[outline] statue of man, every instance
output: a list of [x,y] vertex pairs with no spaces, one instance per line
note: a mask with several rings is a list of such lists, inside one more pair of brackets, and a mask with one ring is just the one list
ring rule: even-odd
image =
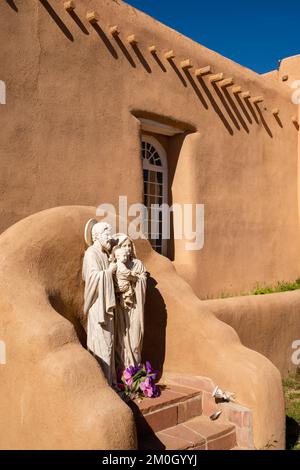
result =
[[89,247],[86,251],[84,257],[82,274],[85,282],[84,303],[84,313],[88,315],[87,330],[87,346],[89,351],[93,354],[100,364],[107,380],[110,385],[116,385],[116,379],[114,349],[114,311],[116,304],[114,288],[113,275],[116,269],[115,264],[109,264],[109,253],[111,249],[112,228],[109,224],[91,219],[86,225],[85,232],[85,239]]

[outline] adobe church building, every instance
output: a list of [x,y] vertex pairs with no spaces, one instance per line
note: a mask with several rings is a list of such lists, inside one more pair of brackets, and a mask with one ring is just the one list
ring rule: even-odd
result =
[[[191,391],[165,411],[164,419],[152,410],[148,422],[166,449],[189,448],[183,435],[176,431],[182,422],[197,421],[194,449],[285,448],[285,415],[281,379],[297,368],[292,359],[294,342],[300,339],[300,291],[260,296],[243,295],[258,286],[272,286],[281,281],[294,281],[300,277],[299,189],[299,106],[293,102],[292,84],[300,78],[300,56],[284,59],[277,70],[261,76],[179,34],[120,0],[35,0],[5,0],[0,3],[0,78],[6,85],[6,105],[0,105],[0,342],[5,345],[6,364],[0,363],[0,449],[136,449],[144,432],[137,429],[131,410],[106,383],[95,360],[84,348],[82,261],[85,248],[83,233],[85,223],[102,203],[119,206],[119,196],[127,196],[130,203],[204,204],[204,244],[202,249],[187,251],[185,239],[136,241],[138,253],[150,274],[146,304],[144,356],[161,372],[161,380],[175,388],[185,387]],[[211,394],[216,385],[237,395],[234,403],[216,403]],[[219,409],[223,415],[214,422],[208,418]],[[196,397],[200,400],[196,415],[191,403]]]

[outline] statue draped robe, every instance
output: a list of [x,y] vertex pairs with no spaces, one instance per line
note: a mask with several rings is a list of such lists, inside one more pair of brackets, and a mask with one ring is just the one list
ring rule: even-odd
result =
[[116,304],[113,279],[113,274],[108,270],[109,264],[108,257],[97,245],[92,245],[86,251],[84,257],[82,274],[85,282],[84,303],[84,313],[88,316],[87,329],[87,346],[89,351],[93,354],[100,364],[106,378],[110,385],[114,385],[116,381],[114,347],[114,311]]
[[135,294],[135,301],[133,307],[125,308],[117,301],[116,309],[115,328],[115,343],[117,371],[121,371],[125,368],[131,365],[138,365],[141,361],[141,356],[144,333],[144,308],[146,291],[147,279],[146,272],[142,262],[134,257],[131,268],[136,271],[138,278],[134,288]]

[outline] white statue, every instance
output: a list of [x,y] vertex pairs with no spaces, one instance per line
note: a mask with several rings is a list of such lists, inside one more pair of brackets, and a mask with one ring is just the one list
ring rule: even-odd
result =
[[218,387],[220,386],[216,386],[212,393],[212,397],[226,402],[230,402],[230,401],[234,402],[235,400],[235,394],[232,392],[224,391],[224,392]]
[[116,264],[109,264],[109,253],[111,248],[112,228],[109,224],[91,219],[86,225],[85,230],[85,238],[86,242],[89,246],[85,253],[83,263],[83,280],[85,281],[84,304],[84,313],[88,315],[87,330],[87,348],[93,354],[100,364],[105,375],[110,385],[116,385],[116,380],[114,350],[114,317],[116,302],[114,287],[113,274],[116,269]]
[[115,290],[120,294],[119,297],[120,302],[123,307],[132,307],[134,303],[135,299],[134,285],[135,281],[135,271],[130,269],[128,265],[130,261],[130,256],[125,248],[121,248],[117,246],[113,251],[112,260],[116,261],[116,267],[117,267],[114,278],[115,280]]
[[141,363],[141,355],[144,332],[144,309],[147,279],[145,268],[142,262],[136,258],[134,245],[131,239],[125,234],[117,234],[113,236],[116,246],[112,254],[112,264],[118,267],[115,272],[116,303],[115,324],[115,348],[116,364],[117,370],[122,370],[127,367]]

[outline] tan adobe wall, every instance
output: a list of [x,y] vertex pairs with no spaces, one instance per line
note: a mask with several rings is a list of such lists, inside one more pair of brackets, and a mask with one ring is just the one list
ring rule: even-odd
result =
[[300,340],[300,319],[299,315],[300,297],[299,291],[267,295],[249,296],[225,299],[209,300],[204,303],[218,318],[233,327],[238,334],[241,341],[245,346],[262,354],[270,360],[280,371],[284,378],[297,369],[297,364],[292,362],[292,356],[296,351],[292,347],[294,342]]
[[[139,122],[133,115],[151,116],[196,132],[183,138],[171,138],[168,144],[171,188],[170,199],[174,202],[205,203],[205,245],[203,251],[186,253],[182,242],[175,243],[175,265],[177,270],[191,285],[199,296],[219,295],[223,292],[238,293],[259,283],[293,279],[299,276],[298,179],[298,133],[291,121],[295,108],[290,99],[290,90],[281,83],[275,83],[199,45],[125,4],[108,0],[92,0],[87,7],[84,0],[77,0],[76,21],[63,9],[63,2],[45,0],[36,2],[14,0],[15,10],[6,1],[0,4],[0,42],[6,46],[0,50],[1,77],[7,84],[7,105],[0,107],[1,130],[0,193],[0,231],[23,217],[45,208],[67,204],[85,204],[116,203],[119,195],[127,194],[130,202],[142,201]],[[213,73],[224,73],[225,78],[233,77],[235,83],[253,96],[264,96],[264,102],[256,105],[225,90],[211,84],[207,75],[200,81],[194,75],[194,69],[211,65]],[[99,25],[94,28],[86,21],[87,8],[98,9],[100,16]],[[180,62],[189,57],[195,66],[188,74],[181,69]],[[120,31],[119,40],[112,37],[108,29],[117,24]],[[135,34],[139,44],[134,48],[126,41],[130,34]],[[163,54],[172,48],[175,54],[174,62],[167,61]],[[158,48],[156,57],[147,48],[153,44]],[[271,112],[275,107],[281,110],[277,120]]]
[[279,72],[279,77],[282,81],[286,82],[287,85],[291,85],[292,82],[296,80],[300,80],[300,55],[296,55],[296,56],[289,57],[282,60],[280,65]]
[[[135,428],[131,412],[121,399],[108,386],[95,360],[80,344],[79,337],[84,345],[83,288],[81,269],[85,247],[83,233],[86,222],[96,212],[94,207],[61,207],[38,213],[19,222],[0,235],[0,339],[6,342],[6,365],[0,365],[1,382],[0,393],[0,449],[127,449],[136,447]],[[137,255],[142,260],[150,274],[146,299],[143,357],[164,373],[199,375],[208,377],[223,389],[235,392],[238,403],[250,408],[253,414],[254,441],[256,448],[261,449],[275,442],[275,448],[284,448],[284,427],[285,417],[281,378],[278,370],[267,358],[242,346],[236,332],[229,326],[218,320],[193,292],[189,285],[177,274],[170,260],[154,252],[147,241],[138,240]]]

